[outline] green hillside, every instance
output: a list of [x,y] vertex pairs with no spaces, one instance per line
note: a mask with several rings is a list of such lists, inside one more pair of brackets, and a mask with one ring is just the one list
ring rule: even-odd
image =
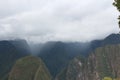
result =
[[35,57],[29,56],[21,59],[20,59],[17,61],[16,62],[11,71],[9,76],[8,80],[51,80],[52,77],[51,76],[44,64],[41,59]]

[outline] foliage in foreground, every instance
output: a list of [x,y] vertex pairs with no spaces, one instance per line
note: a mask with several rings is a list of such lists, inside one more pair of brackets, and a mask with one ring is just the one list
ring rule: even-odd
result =
[[[120,0],[113,0],[116,1],[112,4],[117,7],[117,8],[120,13]],[[118,19],[119,19],[119,28],[120,26],[120,15]]]

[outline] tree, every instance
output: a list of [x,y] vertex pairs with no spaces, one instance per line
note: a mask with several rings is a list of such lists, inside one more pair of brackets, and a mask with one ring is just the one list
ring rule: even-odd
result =
[[[120,0],[114,0],[114,1],[113,5],[117,7],[117,8],[120,13]],[[120,26],[120,15],[118,19],[119,19],[119,28]]]

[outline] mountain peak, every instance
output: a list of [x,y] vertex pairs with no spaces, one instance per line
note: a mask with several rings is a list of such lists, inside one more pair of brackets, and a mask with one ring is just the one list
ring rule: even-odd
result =
[[113,39],[120,38],[120,34],[119,33],[117,34],[114,33],[110,35],[105,38],[106,39]]

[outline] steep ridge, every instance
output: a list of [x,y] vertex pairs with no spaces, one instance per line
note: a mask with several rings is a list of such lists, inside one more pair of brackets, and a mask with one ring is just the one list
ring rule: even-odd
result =
[[35,57],[31,56],[27,56],[29,57],[20,58],[22,59],[17,60],[10,73],[9,78],[8,80],[51,80],[52,78],[50,74],[45,65],[40,58]]
[[120,61],[119,63],[120,59],[120,45],[116,44],[117,45],[105,45],[107,46],[97,48],[94,52],[90,54],[88,58],[81,57],[77,57],[72,60],[66,68],[67,69],[63,70],[60,74],[58,74],[55,80],[106,80],[107,77],[108,80],[115,79],[120,79]]
[[15,46],[19,53],[24,54],[31,54],[31,50],[26,40],[19,39],[17,40],[10,40],[9,42]]

